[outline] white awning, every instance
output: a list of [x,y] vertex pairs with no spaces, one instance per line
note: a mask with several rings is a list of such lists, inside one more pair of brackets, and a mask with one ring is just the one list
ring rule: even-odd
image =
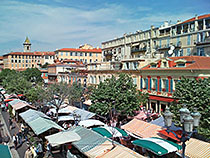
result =
[[73,142],[78,141],[82,138],[75,132],[71,131],[67,130],[68,131],[62,131],[58,133],[44,137],[48,140],[52,147],[63,144]]
[[90,119],[86,120],[84,120],[79,122],[79,125],[82,126],[86,127],[97,126],[102,126],[106,125],[102,122],[98,120]]

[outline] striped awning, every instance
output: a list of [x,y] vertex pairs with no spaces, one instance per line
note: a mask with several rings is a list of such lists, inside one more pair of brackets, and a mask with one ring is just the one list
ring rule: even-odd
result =
[[[210,156],[210,143],[205,142],[194,138],[190,138],[190,140],[186,142],[186,144],[185,155],[191,158],[209,158]],[[179,153],[182,153],[182,151],[179,151]]]
[[128,136],[128,134],[123,130],[116,127],[106,126],[102,127],[93,128],[92,130],[102,135],[103,136],[107,137],[108,138],[117,137]]
[[181,146],[173,142],[159,138],[155,137],[151,137],[153,138],[149,138],[139,139],[132,142],[133,144],[139,146],[156,154],[156,155],[161,156],[172,152],[176,152],[177,150],[181,150]]

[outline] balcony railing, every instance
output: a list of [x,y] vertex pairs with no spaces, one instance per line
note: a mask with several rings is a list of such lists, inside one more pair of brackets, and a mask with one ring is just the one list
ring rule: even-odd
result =
[[133,48],[131,49],[131,53],[138,52],[146,51],[148,49],[145,47],[141,48]]

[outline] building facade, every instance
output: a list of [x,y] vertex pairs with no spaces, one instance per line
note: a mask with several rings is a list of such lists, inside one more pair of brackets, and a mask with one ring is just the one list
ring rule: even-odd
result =
[[179,21],[175,24],[171,24],[166,21],[162,26],[158,27],[151,26],[151,28],[145,31],[139,30],[134,33],[124,34],[122,37],[107,41],[102,43],[102,61],[107,62],[108,60],[112,66],[117,62],[122,64],[122,69],[129,70],[134,70],[139,68],[139,64],[146,60],[151,62],[155,59],[164,57],[183,56],[197,55],[200,56],[210,56],[210,50],[204,48],[206,47],[200,44],[204,42],[210,37],[210,14],[205,14],[207,15],[196,16],[183,22]]
[[31,44],[27,36],[26,39],[23,45],[24,52],[13,52],[3,55],[3,60],[4,68],[7,69],[24,70],[28,68],[39,68],[43,65],[47,63],[49,64],[53,64],[54,62],[55,56],[55,52],[31,52]]
[[49,84],[59,82],[65,82],[68,84],[73,84],[73,82],[79,82],[82,84],[86,84],[86,80],[87,76],[86,66],[81,62],[73,60],[71,60],[65,59],[67,60],[57,61],[56,63],[49,65],[48,66],[48,82]]
[[86,44],[82,46],[81,46],[78,48],[63,48],[55,51],[55,53],[56,59],[63,60],[67,59],[72,60],[79,61],[84,63],[101,62],[101,49],[99,48],[94,48],[91,46]]

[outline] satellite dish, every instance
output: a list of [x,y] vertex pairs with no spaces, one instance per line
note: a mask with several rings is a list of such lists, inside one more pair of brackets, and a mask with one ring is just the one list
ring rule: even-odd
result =
[[174,50],[176,48],[172,45],[170,48],[170,50]]
[[168,52],[169,55],[172,55],[173,54],[173,50],[170,49]]

